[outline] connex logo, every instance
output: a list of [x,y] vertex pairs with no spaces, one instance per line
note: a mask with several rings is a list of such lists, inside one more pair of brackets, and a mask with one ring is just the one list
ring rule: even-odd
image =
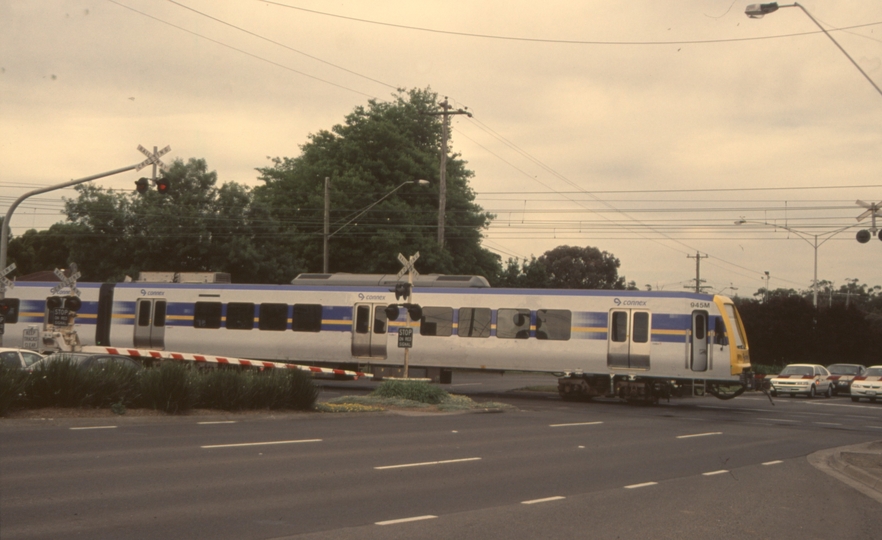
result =
[[618,298],[614,298],[614,302],[616,306],[647,306],[647,300],[622,300]]

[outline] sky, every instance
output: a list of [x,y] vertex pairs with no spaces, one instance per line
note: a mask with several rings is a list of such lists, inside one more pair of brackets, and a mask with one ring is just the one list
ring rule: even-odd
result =
[[[129,166],[145,159],[136,147],[172,147],[163,160],[203,158],[222,182],[259,186],[257,168],[269,166],[271,157],[296,157],[309,135],[332,127],[370,99],[391,100],[396,88],[429,88],[474,115],[451,117],[451,150],[469,163],[477,203],[496,216],[482,245],[505,259],[538,256],[560,245],[595,246],[621,260],[620,274],[642,289],[683,290],[695,287],[697,261],[706,291],[751,297],[760,287],[810,289],[817,255],[818,278],[840,286],[851,280],[882,286],[882,240],[859,244],[854,234],[872,226],[858,202],[882,203],[882,95],[799,7],[782,8],[758,20],[745,17],[746,1],[718,0],[547,1],[451,0],[445,2],[277,0],[0,0],[0,213],[26,191]],[[882,2],[805,0],[802,4],[877,85],[882,87]],[[70,188],[27,199],[11,219],[12,235],[61,221],[62,198],[77,196]],[[128,190],[142,173],[132,171],[94,181],[104,188]]]

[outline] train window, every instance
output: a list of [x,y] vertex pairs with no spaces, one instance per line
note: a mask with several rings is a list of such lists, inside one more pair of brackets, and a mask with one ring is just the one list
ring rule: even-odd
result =
[[571,327],[572,315],[569,310],[537,310],[536,315],[536,338],[544,340],[569,340],[571,336]]
[[288,312],[288,304],[264,303],[259,306],[259,315],[258,326],[260,330],[283,331],[287,328]]
[[294,304],[294,313],[292,323],[292,328],[294,331],[307,332],[320,332],[322,323],[322,306],[317,304]]
[[645,343],[649,341],[649,312],[633,312],[633,337],[632,341],[636,343]]
[[459,315],[457,333],[459,337],[489,337],[491,333],[491,322],[492,324],[491,311],[489,308],[459,308]]
[[254,303],[227,303],[226,326],[229,329],[239,329],[250,330],[254,328]]
[[528,339],[530,331],[530,309],[499,309],[497,312],[497,338],[520,339]]
[[221,322],[222,306],[220,302],[196,302],[195,306],[193,322],[194,328],[216,329],[221,327]]
[[167,302],[163,300],[157,300],[154,304],[154,314],[153,327],[164,327],[166,319],[166,310]]
[[728,345],[728,340],[724,323],[722,317],[714,317],[714,339],[713,337],[714,344],[723,345]]
[[152,304],[149,300],[144,300],[139,303],[137,323],[138,327],[146,327],[150,325],[150,315]]
[[356,313],[356,321],[355,325],[356,333],[361,334],[368,334],[370,327],[370,306],[366,305],[358,305]]
[[738,349],[742,349],[746,348],[744,343],[743,332],[741,325],[733,304],[724,304],[725,310],[733,327],[733,338]]
[[422,316],[420,320],[420,335],[427,336],[451,336],[453,324],[453,309],[448,307],[422,307]]
[[612,313],[611,328],[611,334],[610,339],[614,342],[623,342],[627,341],[628,331],[628,312],[622,311],[615,311]]

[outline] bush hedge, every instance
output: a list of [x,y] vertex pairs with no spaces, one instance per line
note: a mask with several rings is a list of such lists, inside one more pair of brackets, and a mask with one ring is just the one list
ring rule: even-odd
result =
[[194,408],[206,408],[226,410],[274,409],[312,410],[320,392],[308,374],[297,370],[269,370],[261,372],[235,369],[197,369],[190,365],[176,362],[163,362],[156,366],[142,370],[120,365],[113,365],[82,369],[65,359],[47,364],[41,364],[30,374],[24,371],[0,367],[0,416],[15,408],[72,407],[109,407],[120,414],[127,408],[148,408],[172,414],[185,412]]

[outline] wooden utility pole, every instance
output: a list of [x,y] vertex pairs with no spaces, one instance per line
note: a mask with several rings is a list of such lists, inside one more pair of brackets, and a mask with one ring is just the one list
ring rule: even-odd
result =
[[703,256],[697,251],[695,257],[687,255],[687,258],[696,258],[696,266],[695,289],[695,293],[702,293],[701,289],[704,287],[700,284],[705,281],[700,278],[700,260],[703,258],[707,258],[710,256],[706,255]]
[[443,111],[439,112],[425,113],[431,115],[442,116],[442,139],[440,159],[439,190],[438,240],[439,246],[443,248],[445,233],[446,189],[446,165],[448,149],[449,130],[448,125],[448,116],[462,114],[472,117],[471,113],[463,109],[451,110],[446,96],[445,99],[440,105]]

